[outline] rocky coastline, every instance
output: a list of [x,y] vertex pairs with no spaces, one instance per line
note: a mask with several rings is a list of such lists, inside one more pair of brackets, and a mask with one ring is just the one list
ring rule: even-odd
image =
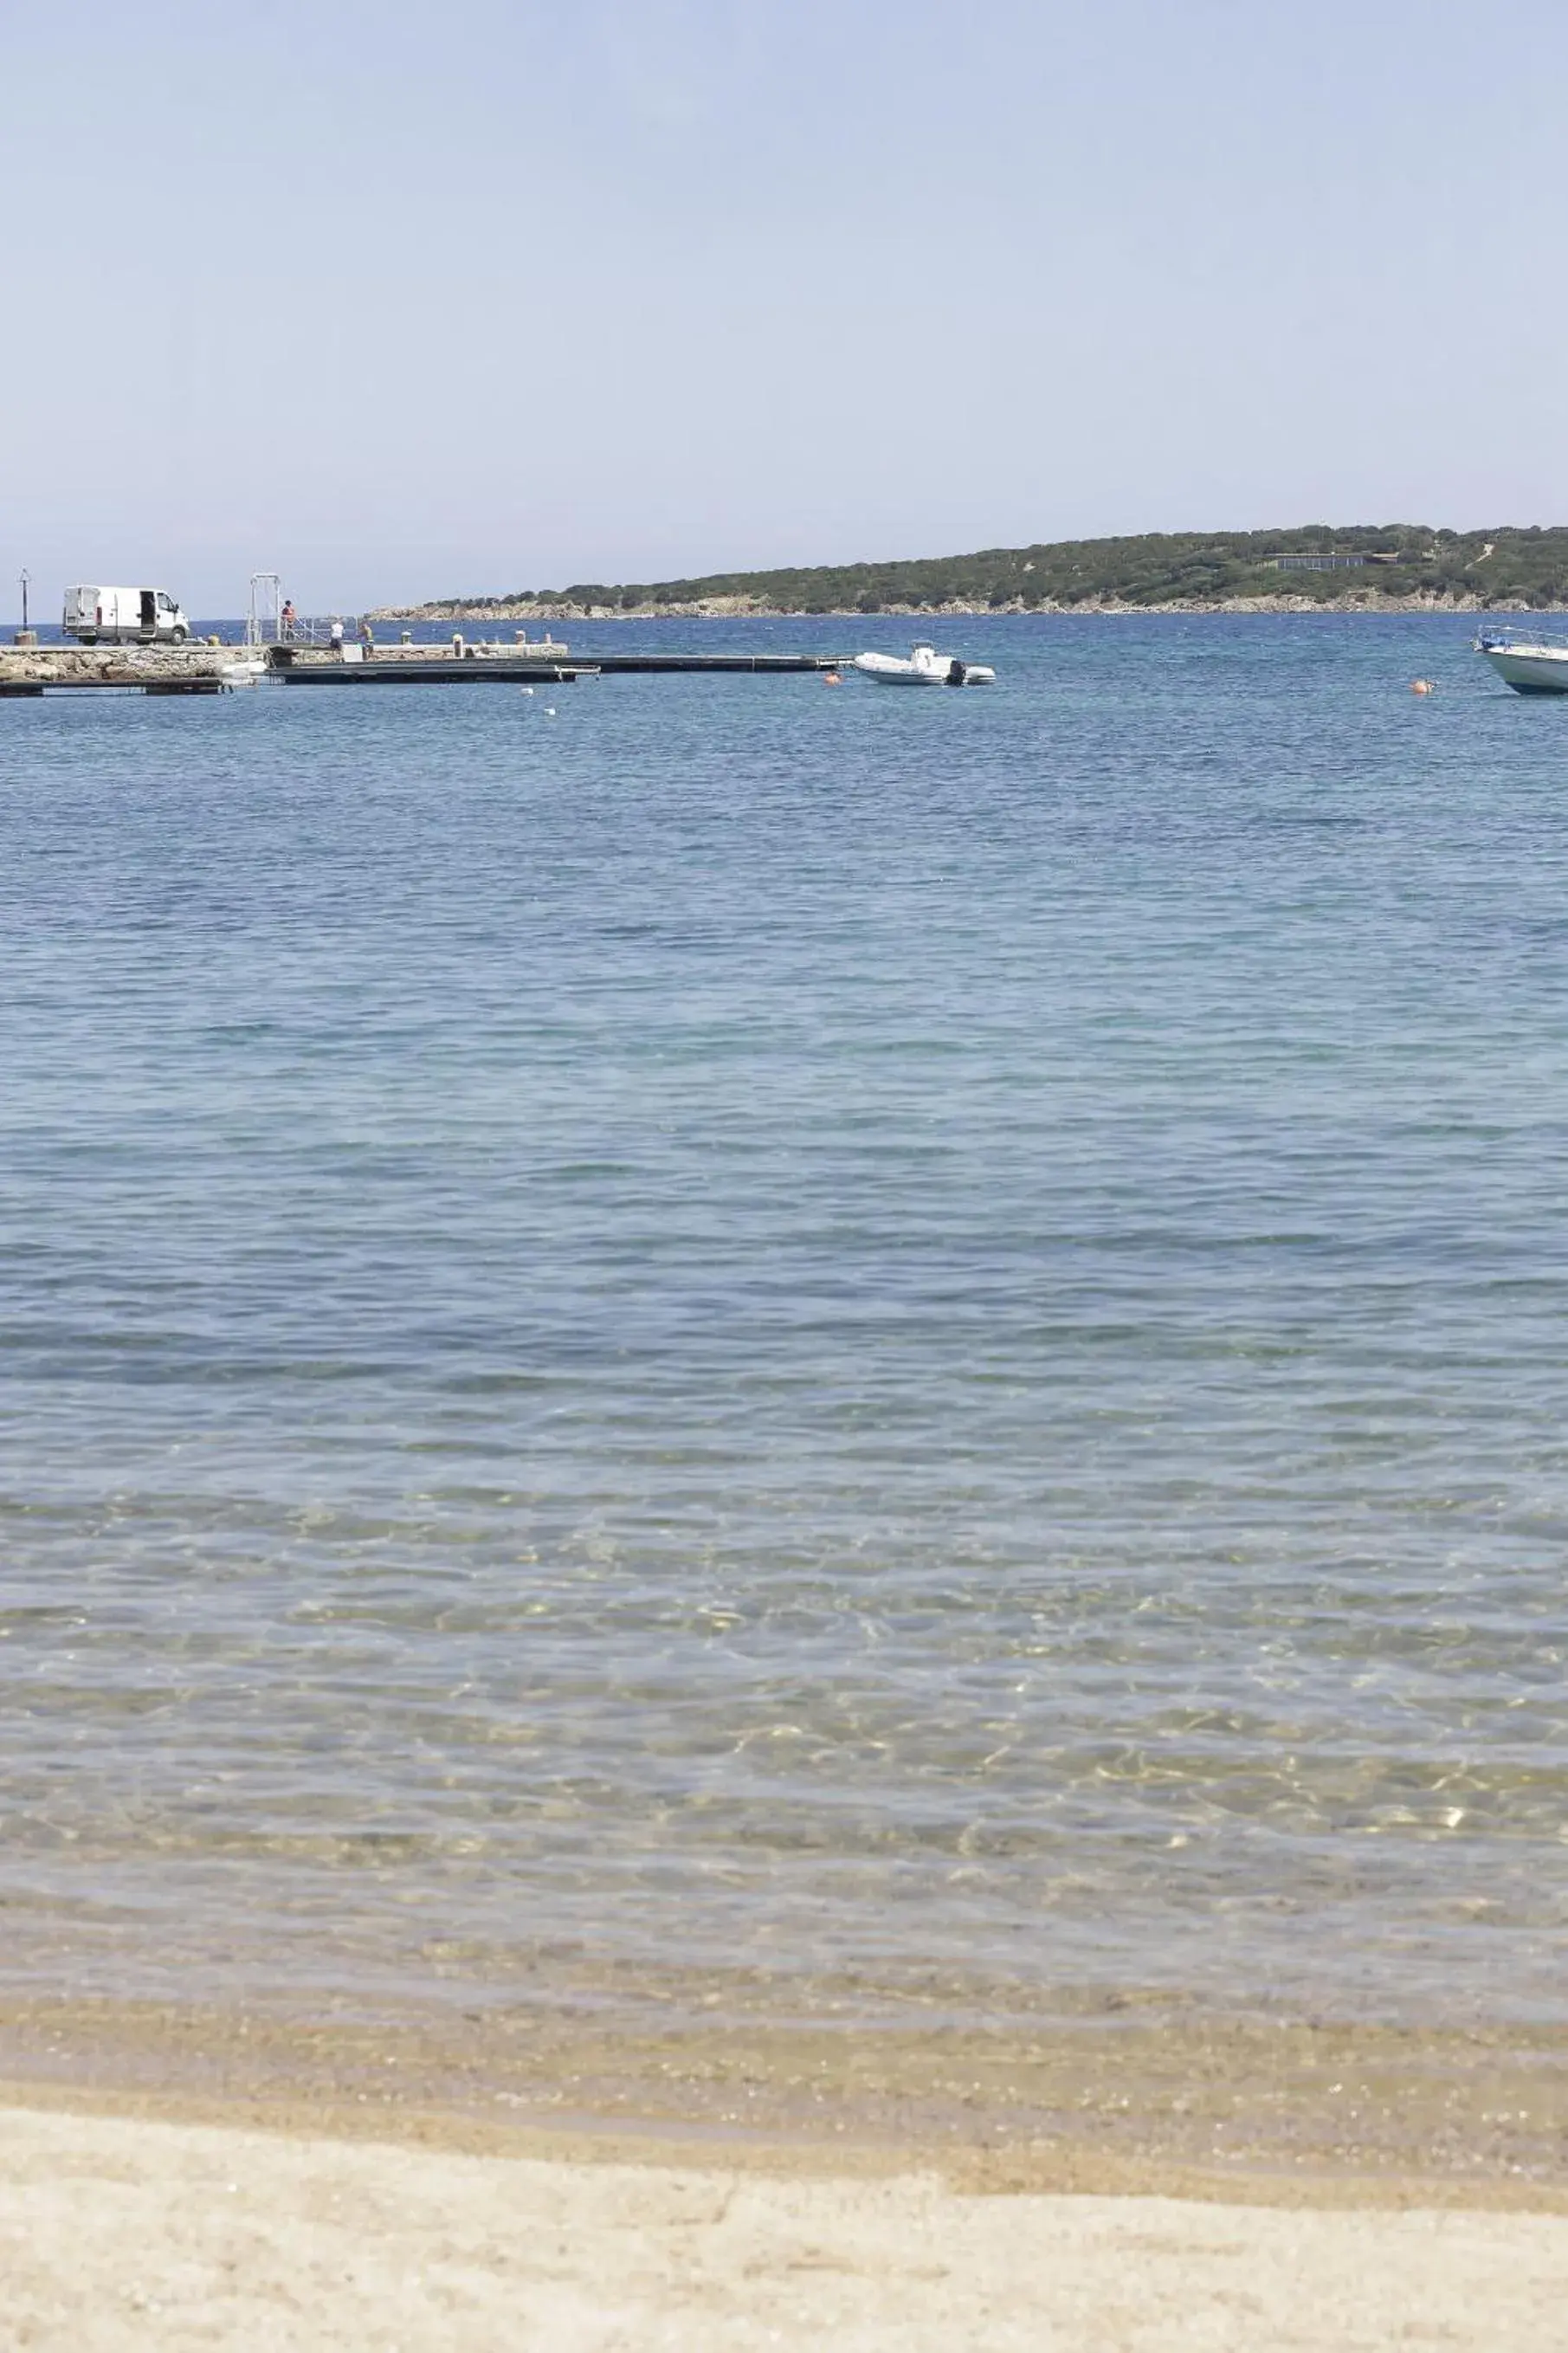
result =
[[1447,596],[1426,593],[1386,595],[1366,588],[1327,598],[1289,594],[1138,603],[1092,598],[1068,603],[1047,599],[978,605],[958,601],[926,604],[887,603],[876,607],[790,607],[741,596],[711,597],[689,602],[650,602],[630,606],[533,599],[484,604],[437,602],[375,609],[368,617],[379,622],[475,623],[495,627],[560,621],[772,618],[864,620],[899,617],[923,621],[949,618],[986,618],[1020,614],[1128,617],[1216,614],[1426,614],[1516,613],[1533,609],[1525,599],[1488,599],[1473,595]]

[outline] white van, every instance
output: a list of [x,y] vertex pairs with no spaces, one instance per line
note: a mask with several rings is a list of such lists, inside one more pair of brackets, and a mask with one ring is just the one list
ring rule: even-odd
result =
[[87,585],[66,588],[62,626],[64,633],[89,645],[99,640],[185,643],[191,629],[183,609],[164,592],[153,589]]

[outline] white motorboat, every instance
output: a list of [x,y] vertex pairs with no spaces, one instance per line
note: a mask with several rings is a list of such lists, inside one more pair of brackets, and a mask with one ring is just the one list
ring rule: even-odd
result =
[[908,659],[874,652],[862,653],[855,658],[853,668],[879,683],[921,686],[959,686],[994,683],[995,675],[994,669],[940,655],[929,643],[915,644]]
[[1509,685],[1520,693],[1568,694],[1568,639],[1518,634],[1511,630],[1484,629],[1479,633],[1473,644]]

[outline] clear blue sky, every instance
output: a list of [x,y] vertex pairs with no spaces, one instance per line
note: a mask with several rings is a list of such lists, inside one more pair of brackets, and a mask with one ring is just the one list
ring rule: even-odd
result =
[[507,5],[57,9],[0,0],[6,354],[0,376],[0,610],[26,562],[47,616],[67,579],[158,580],[202,612],[238,611],[252,568],[279,568],[305,609],[429,595],[957,549],[1119,531],[1311,521],[1563,522],[1568,327],[1561,281],[1566,0],[1050,0],[966,9],[919,0],[512,0]]

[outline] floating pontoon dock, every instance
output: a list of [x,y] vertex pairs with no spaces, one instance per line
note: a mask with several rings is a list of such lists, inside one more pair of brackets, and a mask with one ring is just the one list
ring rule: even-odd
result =
[[717,653],[705,655],[663,654],[608,654],[593,656],[593,667],[603,675],[638,673],[655,674],[692,672],[780,674],[817,674],[844,668],[853,657],[781,653],[751,655]]
[[844,667],[849,657],[793,653],[607,653],[577,661],[564,646],[467,643],[460,638],[448,645],[331,645],[281,641],[234,645],[0,646],[0,700],[39,697],[47,692],[118,690],[168,696],[214,695],[270,677],[286,684],[348,688],[384,685],[565,684],[579,678],[626,674],[667,675],[690,672],[815,676]]
[[295,649],[285,644],[269,649],[269,668],[288,684],[331,685],[570,682],[581,676],[705,672],[815,675],[840,668],[847,658],[796,654],[597,654],[582,661],[568,659],[563,648],[554,659],[542,659],[537,651],[467,645],[450,648],[408,647],[384,649],[349,648],[349,655]]
[[299,661],[286,648],[274,649],[269,670],[289,686],[360,687],[376,685],[435,685],[553,683],[574,682],[580,675],[594,674],[595,665],[574,662],[544,663],[531,657],[504,655],[465,658],[437,649],[420,649],[420,659],[393,657]]

